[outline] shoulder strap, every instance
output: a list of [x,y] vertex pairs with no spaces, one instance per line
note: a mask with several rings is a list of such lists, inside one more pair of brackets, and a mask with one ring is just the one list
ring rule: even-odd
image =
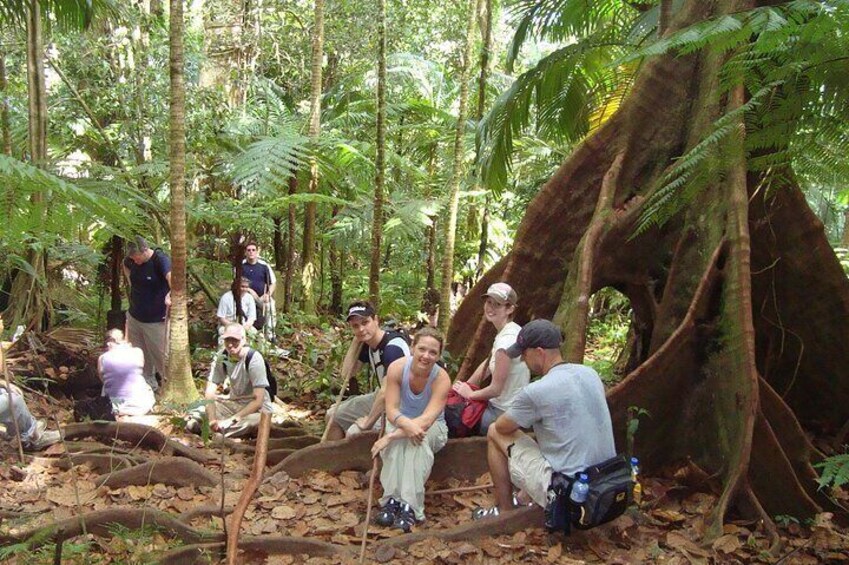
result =
[[246,372],[248,370],[254,354],[255,350],[251,348],[248,348],[248,351],[246,355],[245,362],[245,368]]

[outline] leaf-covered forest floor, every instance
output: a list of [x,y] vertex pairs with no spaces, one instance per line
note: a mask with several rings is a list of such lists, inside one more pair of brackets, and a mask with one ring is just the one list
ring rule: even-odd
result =
[[[370,525],[368,560],[383,563],[741,563],[849,563],[849,531],[827,513],[805,522],[789,516],[777,517],[782,546],[770,554],[770,541],[761,523],[731,519],[725,526],[723,535],[708,545],[703,542],[705,527],[716,500],[709,477],[703,477],[695,467],[686,465],[643,479],[643,503],[612,523],[568,538],[547,534],[540,526],[512,534],[449,542],[433,537],[409,545],[377,546],[379,540],[404,534]],[[95,439],[67,441],[29,458],[21,466],[14,442],[0,442],[0,539],[93,511],[160,509],[197,534],[222,533],[222,520],[213,514],[223,505],[227,513],[235,505],[251,471],[253,455],[183,433],[167,413],[155,419],[160,430],[182,444],[200,448],[213,456],[201,465],[216,478],[213,486],[176,486],[150,480],[122,487],[97,486],[109,472],[83,464],[68,468],[68,452],[97,450],[137,461],[153,461],[166,456],[156,451],[121,441],[109,446]],[[297,479],[269,467],[240,527],[242,536],[301,536],[349,548],[348,556],[321,557],[305,554],[283,555],[244,554],[242,563],[346,563],[356,561],[366,510],[369,473],[346,471],[334,476],[317,470]],[[62,563],[152,563],[189,540],[175,539],[164,526],[129,529],[107,519],[105,528],[64,542]],[[289,392],[288,414],[308,433],[319,434],[326,402],[302,383],[317,376],[316,363],[295,361],[315,343],[325,343],[324,356],[339,334],[300,331],[280,345],[292,351],[292,361],[278,360],[277,374],[297,377],[299,394]],[[477,490],[427,496],[427,522],[413,531],[437,533],[470,521],[473,507],[491,504],[488,474],[471,481],[428,482],[428,491],[479,486]],[[64,424],[72,421],[72,401],[30,392],[26,400],[36,416]],[[39,549],[10,545],[0,550],[0,563],[54,563],[56,544],[49,542]],[[375,499],[381,494],[377,480]],[[72,365],[64,373],[74,374]]]

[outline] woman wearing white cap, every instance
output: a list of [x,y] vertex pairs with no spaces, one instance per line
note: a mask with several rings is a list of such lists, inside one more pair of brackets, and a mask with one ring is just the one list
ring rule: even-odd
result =
[[[480,431],[481,435],[486,435],[488,427],[509,407],[513,397],[520,389],[529,383],[530,377],[529,369],[520,358],[512,359],[507,356],[505,350],[515,343],[521,327],[513,321],[517,302],[517,293],[508,283],[499,282],[490,286],[485,294],[484,313],[486,320],[493,324],[498,332],[494,340],[490,356],[481,363],[466,382],[459,381],[454,383],[453,389],[463,397],[470,400],[488,400],[488,405],[482,417]],[[479,390],[473,390],[468,384],[479,385],[487,375],[491,376],[490,384]]]

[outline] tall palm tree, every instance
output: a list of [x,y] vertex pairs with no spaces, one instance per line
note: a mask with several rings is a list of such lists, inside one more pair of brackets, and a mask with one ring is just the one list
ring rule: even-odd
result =
[[183,0],[170,0],[170,28],[169,32],[170,50],[169,64],[170,72],[170,167],[169,180],[171,200],[171,211],[170,216],[172,260],[170,326],[168,376],[163,392],[163,400],[181,403],[187,403],[197,399],[199,395],[192,378],[188,334],[186,216],[185,173],[185,100],[183,30]]

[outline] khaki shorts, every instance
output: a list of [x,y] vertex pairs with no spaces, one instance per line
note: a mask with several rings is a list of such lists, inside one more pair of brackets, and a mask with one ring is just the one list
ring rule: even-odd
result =
[[344,430],[348,430],[349,427],[355,423],[357,419],[367,416],[370,412],[376,396],[376,391],[368,394],[354,396],[340,403],[333,416],[333,420],[337,424]]
[[542,454],[537,443],[529,437],[523,434],[511,445],[508,462],[511,481],[514,485],[524,490],[534,502],[544,508],[546,504],[546,494],[551,481],[552,468]]

